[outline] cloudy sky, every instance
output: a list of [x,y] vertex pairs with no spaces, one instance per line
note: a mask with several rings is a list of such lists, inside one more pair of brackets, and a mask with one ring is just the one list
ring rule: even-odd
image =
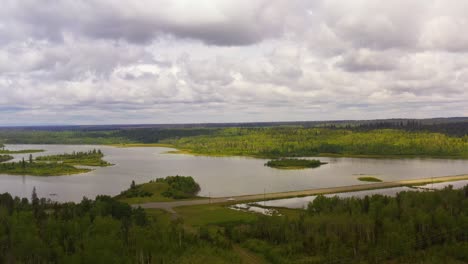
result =
[[0,125],[69,124],[161,123],[318,120],[341,119],[366,119],[400,117],[468,116],[468,1],[394,0],[355,0],[351,1],[335,0],[212,0],[136,0],[132,1],[102,0],[3,0],[0,12]]

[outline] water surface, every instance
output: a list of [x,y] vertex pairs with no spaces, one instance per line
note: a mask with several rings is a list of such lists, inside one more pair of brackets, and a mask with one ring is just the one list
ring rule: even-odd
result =
[[[361,184],[357,179],[360,174],[373,175],[385,181],[463,174],[468,174],[468,161],[464,160],[434,159],[371,159],[349,158],[326,158],[322,157],[318,159],[329,163],[318,168],[299,170],[280,170],[263,166],[267,160],[242,157],[209,157],[178,154],[165,154],[170,148],[151,147],[139,148],[119,148],[108,146],[76,145],[7,145],[7,149],[43,149],[47,152],[33,154],[33,156],[49,155],[75,151],[86,151],[94,148],[102,150],[105,155],[104,159],[116,165],[109,167],[100,167],[89,173],[67,176],[45,177],[0,175],[0,193],[9,192],[16,196],[29,197],[34,186],[40,196],[60,201],[80,201],[83,196],[93,198],[99,194],[116,195],[122,190],[128,188],[132,179],[137,183],[147,182],[153,179],[170,175],[192,175],[201,187],[200,195],[216,197],[275,192],[288,191]],[[28,158],[29,154],[14,155],[17,161],[23,157]]]

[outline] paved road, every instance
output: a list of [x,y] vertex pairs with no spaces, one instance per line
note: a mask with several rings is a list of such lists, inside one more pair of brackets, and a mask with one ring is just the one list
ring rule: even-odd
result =
[[199,205],[206,204],[217,204],[237,202],[256,201],[267,199],[290,198],[290,197],[305,196],[334,193],[358,191],[364,190],[386,188],[417,184],[419,185],[428,184],[435,182],[445,182],[463,180],[468,180],[468,174],[464,175],[448,176],[407,180],[387,182],[372,183],[356,185],[337,187],[314,189],[296,191],[272,193],[224,197],[206,199],[188,200],[169,202],[155,202],[132,205],[135,207],[141,206],[140,207],[148,209],[152,208],[155,209],[163,209],[172,213],[176,213],[173,208],[181,206]]

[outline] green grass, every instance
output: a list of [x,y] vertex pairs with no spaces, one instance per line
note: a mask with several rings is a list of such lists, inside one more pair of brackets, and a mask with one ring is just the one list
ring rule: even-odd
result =
[[358,177],[359,182],[360,181],[369,182],[382,182],[382,180],[378,178],[370,176],[364,176],[362,177]]
[[40,149],[27,149],[23,150],[0,150],[0,154],[20,154],[33,153],[44,152],[44,150]]
[[60,163],[44,163],[36,162],[30,163],[26,162],[24,165],[20,162],[14,162],[10,163],[4,163],[0,164],[0,174],[19,175],[44,176],[56,176],[76,174],[83,173],[91,171],[90,169],[77,168],[71,165]]
[[233,210],[221,205],[212,205],[204,205],[188,206],[173,208],[183,219],[185,224],[193,226],[220,225],[230,223],[254,222],[258,218],[258,214]]

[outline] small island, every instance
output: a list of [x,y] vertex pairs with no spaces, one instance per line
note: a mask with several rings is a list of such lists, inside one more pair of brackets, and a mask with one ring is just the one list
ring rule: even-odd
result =
[[8,161],[14,159],[14,157],[10,155],[0,155],[0,162],[3,162]]
[[70,165],[96,166],[104,167],[105,166],[112,166],[109,162],[103,160],[104,154],[99,150],[94,149],[94,150],[86,152],[74,152],[70,154],[66,153],[57,155],[41,156],[36,158],[37,161],[55,162],[59,162]]
[[279,169],[299,169],[314,168],[318,167],[327,163],[312,159],[313,160],[305,159],[288,159],[284,158],[284,159],[271,160],[264,164],[266,166]]
[[29,159],[26,161],[23,157],[23,161],[16,162],[0,163],[0,174],[20,175],[43,176],[57,176],[77,174],[92,171],[88,168],[81,168],[75,167],[75,165],[90,166],[110,166],[111,164],[103,160],[104,155],[99,149],[86,152],[74,152],[71,154],[65,154],[45,156],[38,157],[34,160],[32,154],[29,155]]
[[375,177],[369,176],[364,176],[362,177],[358,177],[359,182],[360,181],[369,182],[382,182],[382,180]]
[[196,198],[199,191],[200,191],[200,187],[191,176],[178,176],[168,176],[165,178],[159,178],[150,182],[136,185],[134,181],[131,182],[130,188],[122,192],[116,198],[122,201],[129,203],[159,202],[166,201],[170,201],[180,199]]
[[20,175],[43,176],[55,176],[75,174],[87,172],[92,170],[88,169],[77,168],[71,165],[60,163],[55,162],[51,163],[35,162],[27,162],[23,160],[23,161],[18,162],[0,163],[0,174]]

